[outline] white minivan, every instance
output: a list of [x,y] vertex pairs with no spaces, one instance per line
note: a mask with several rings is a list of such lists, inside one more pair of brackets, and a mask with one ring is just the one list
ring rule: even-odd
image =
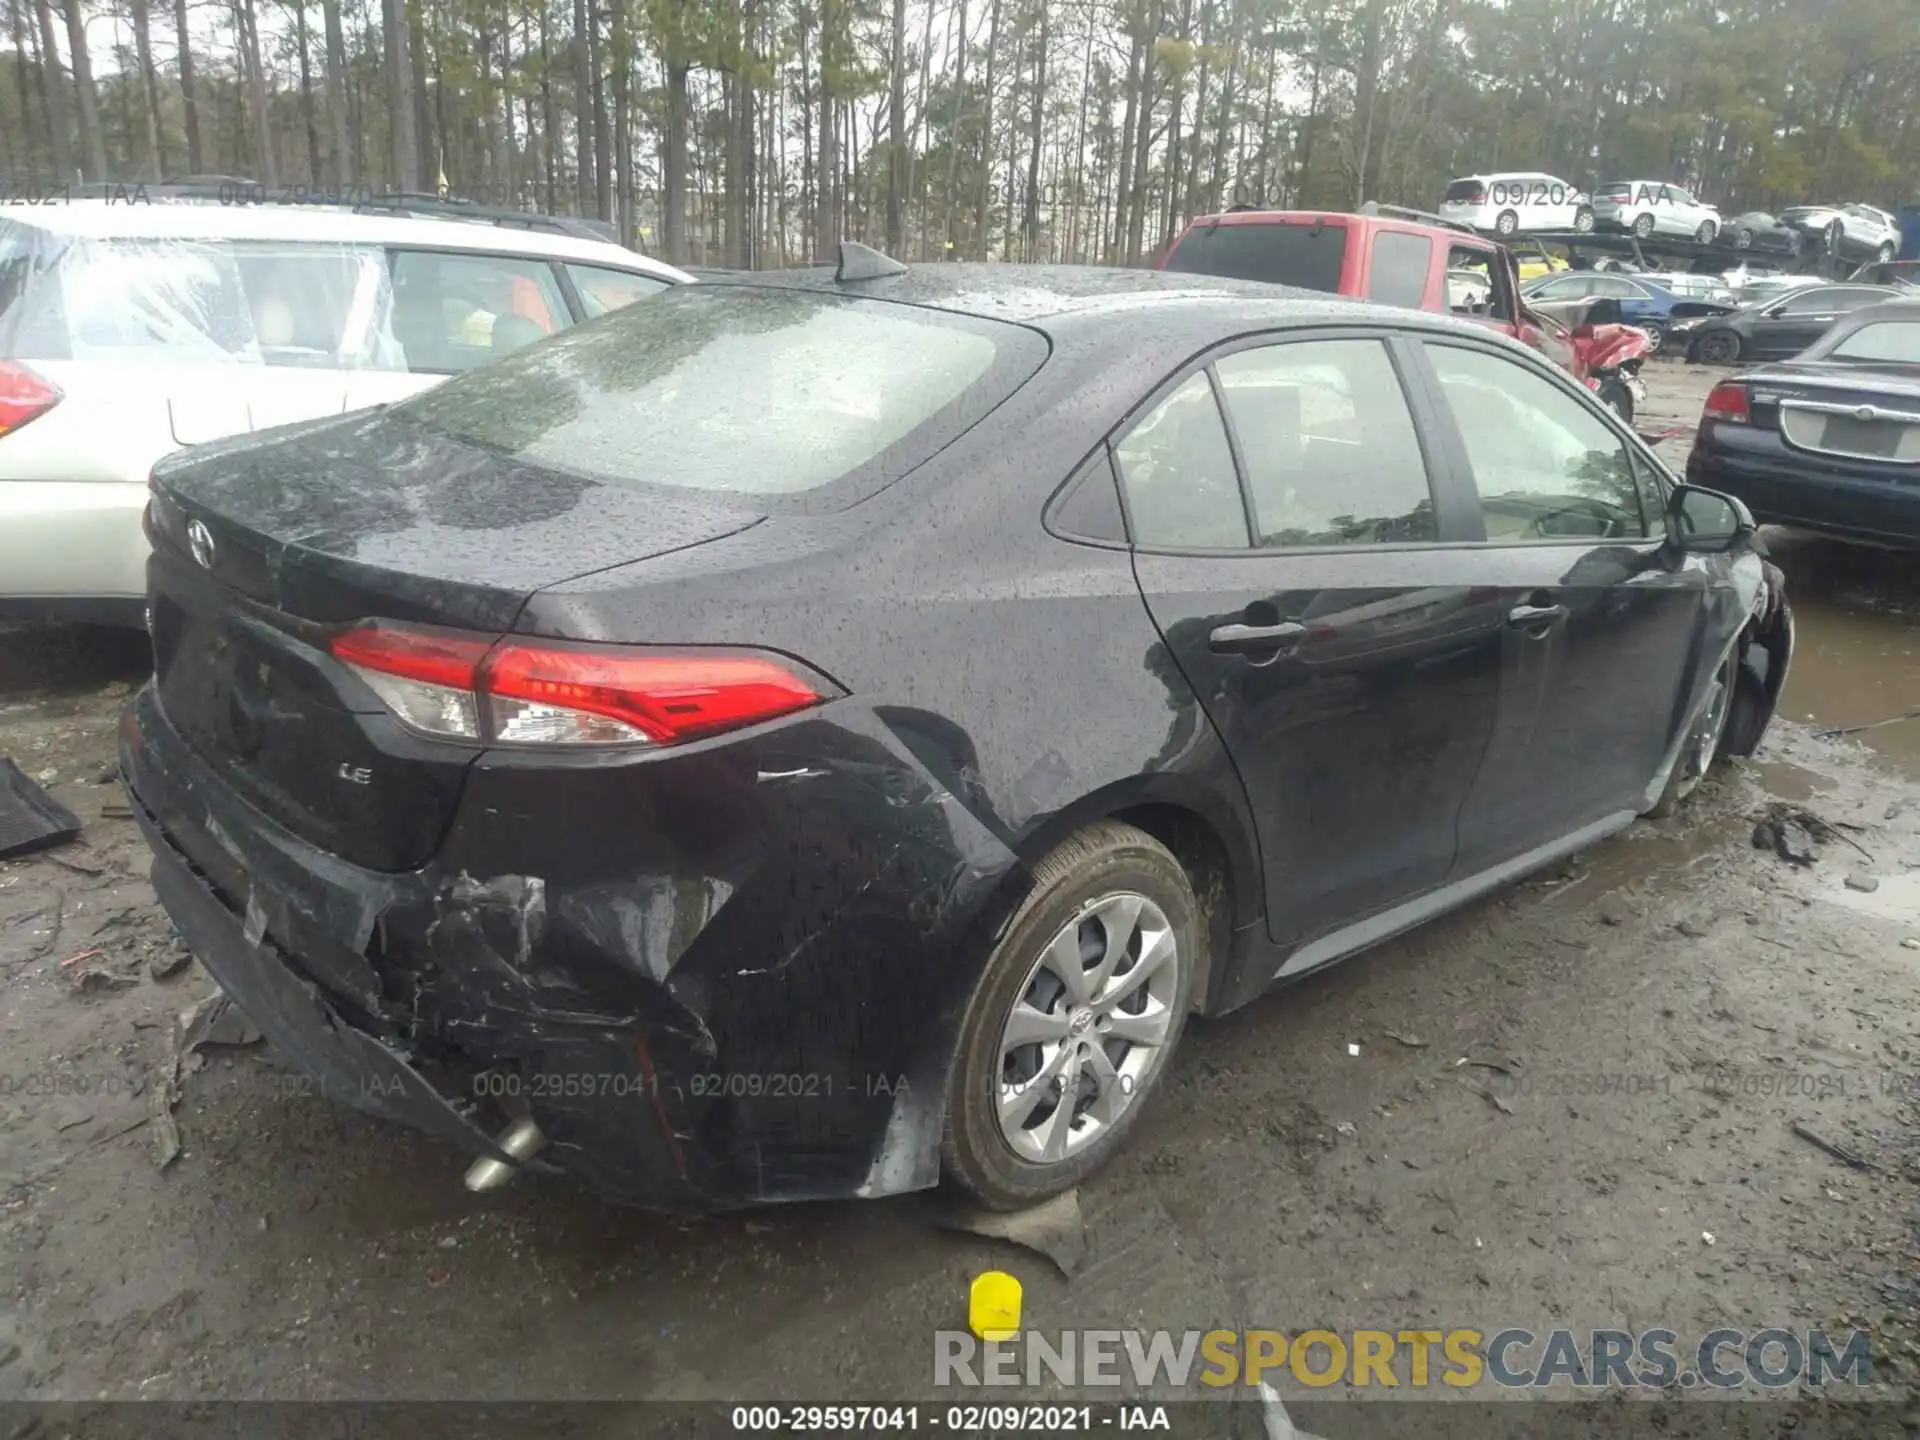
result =
[[173,449],[400,399],[555,332],[693,277],[613,243],[470,221],[356,213],[346,208],[77,200],[0,212],[0,617],[142,623],[148,546],[141,524],[153,464]]
[[1444,220],[1504,236],[1543,232],[1588,232],[1593,228],[1595,217],[1589,196],[1568,182],[1543,172],[1505,172],[1463,177],[1449,183],[1437,212]]

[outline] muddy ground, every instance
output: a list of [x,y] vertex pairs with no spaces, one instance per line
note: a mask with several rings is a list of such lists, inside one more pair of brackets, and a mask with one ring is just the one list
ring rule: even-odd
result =
[[[1090,1252],[1071,1281],[1026,1249],[934,1228],[922,1200],[800,1207],[700,1222],[615,1210],[564,1183],[520,1183],[488,1198],[461,1189],[462,1159],[437,1142],[333,1108],[253,1048],[211,1048],[179,1078],[178,1157],[157,1165],[167,1128],[155,1103],[177,1015],[212,988],[178,950],[145,882],[145,855],[109,774],[115,716],[144,671],[143,638],[72,630],[0,635],[0,747],[86,821],[80,841],[0,869],[0,1398],[931,1398],[932,1331],[963,1327],[969,1277],[997,1265],[1022,1277],[1030,1327],[1665,1327],[1871,1325],[1881,1369],[1902,1390],[1919,1359],[1914,1077],[1920,956],[1920,720],[1828,736],[1920,709],[1920,579],[1911,559],[1768,533],[1791,581],[1802,636],[1784,715],[1759,757],[1710,784],[1676,821],[1640,824],[1567,865],[1188,1035],[1172,1088],[1153,1104],[1127,1153],[1081,1193]],[[1755,817],[1771,802],[1803,807],[1836,827],[1804,869],[1750,844]],[[1665,361],[1642,425],[1693,421],[1712,374]],[[1796,1134],[1793,1122],[1859,1155],[1859,1170]]]

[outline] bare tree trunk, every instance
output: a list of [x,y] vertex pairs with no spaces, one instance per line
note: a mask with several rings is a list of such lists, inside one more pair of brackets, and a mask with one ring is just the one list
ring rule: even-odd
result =
[[662,227],[666,261],[673,264],[688,264],[687,193],[689,106],[688,81],[690,66],[683,62],[669,61],[667,67],[667,101],[662,153],[663,191]]
[[389,134],[389,181],[395,189],[405,190],[412,185],[415,171],[413,98],[410,92],[412,72],[408,55],[408,24],[404,0],[382,0],[382,20]]
[[822,0],[820,47],[820,164],[815,256],[822,263],[831,262],[838,249],[841,233],[841,147],[838,135],[838,119],[834,88],[834,72],[844,59],[840,33],[842,0]]
[[973,241],[977,258],[984,260],[988,254],[987,223],[988,205],[993,165],[992,138],[995,76],[1000,26],[1001,0],[991,0],[989,34],[984,81],[984,107],[979,148],[980,177],[975,201]]
[[597,10],[590,8],[588,33],[592,50],[592,118],[594,129],[594,179],[597,214],[601,220],[611,221],[613,217],[611,125],[607,100],[606,71],[606,46],[600,30]]
[[631,60],[627,0],[611,0],[611,34],[614,143],[618,165],[616,188],[616,227],[622,245],[632,246],[636,237],[634,206],[632,127],[630,109],[630,74]]
[[1154,45],[1162,12],[1158,0],[1148,0],[1139,84],[1140,103],[1132,171],[1133,193],[1128,205],[1128,225],[1126,235],[1126,265],[1137,265],[1142,255],[1145,217],[1147,206],[1147,168],[1153,136],[1155,61]]
[[322,0],[324,37],[325,43],[324,66],[328,120],[331,184],[342,187],[349,185],[353,179],[349,154],[346,88],[346,59],[341,15],[340,0]]
[[64,10],[68,33],[70,55],[82,146],[93,180],[102,181],[108,179],[104,139],[100,124],[81,0],[64,0]]
[[45,102],[49,120],[51,147],[55,169],[63,183],[72,178],[72,164],[69,146],[69,135],[58,49],[48,0],[34,0],[40,43],[40,73],[43,77]]
[[908,144],[905,132],[905,38],[906,0],[893,0],[888,121],[889,151],[886,204],[886,244],[888,253],[898,256],[903,250],[903,229],[902,206],[908,158]]
[[201,173],[204,167],[197,105],[194,93],[195,81],[187,15],[186,0],[175,0],[174,9],[179,74],[183,105],[183,123],[188,153],[187,162],[189,173]]
[[1086,204],[1085,181],[1085,147],[1092,87],[1095,26],[1089,21],[1086,47],[1083,63],[1083,81],[1076,136],[1073,153],[1074,174],[1072,182],[1072,210],[1069,220],[1066,253],[1061,258],[1077,263],[1081,258],[1082,216]]
[[800,69],[801,134],[803,143],[800,212],[807,227],[812,228],[815,212],[813,147],[813,88],[810,82],[808,14],[803,3],[799,7],[796,27],[798,57]]
[[1130,20],[1130,44],[1123,125],[1119,145],[1119,156],[1113,225],[1107,237],[1106,264],[1121,263],[1120,247],[1121,237],[1128,229],[1127,216],[1131,198],[1136,129],[1145,132],[1146,120],[1140,113],[1144,41],[1144,17],[1136,13]]
[[307,143],[310,185],[320,186],[323,175],[319,134],[312,85],[306,0],[293,0],[296,28],[297,52],[300,82],[300,102]]
[[[159,181],[168,169],[160,120],[158,85],[152,58],[151,39],[151,18],[149,0],[131,0],[136,59],[140,73],[147,155],[146,169],[151,179]],[[24,113],[25,94],[23,89],[21,99]]]
[[279,184],[258,33],[255,0],[238,0],[236,12],[244,80],[256,142],[256,157],[260,179],[270,188]]
[[965,92],[965,73],[969,39],[967,25],[967,0],[958,0],[956,67],[948,130],[948,170],[943,198],[945,246],[949,256],[954,250],[954,196],[960,138],[960,125]]
[[546,210],[550,213],[558,213],[556,163],[557,128],[551,77],[551,54],[549,24],[550,7],[543,3],[538,8],[541,70],[539,87],[542,112],[541,154]]
[[573,0],[573,51],[575,64],[576,204],[579,215],[588,215],[591,195],[590,185],[594,165],[590,110],[592,79],[588,0]]
[[[29,67],[26,32],[23,17],[25,0],[9,0],[8,8],[10,36],[15,58],[16,86],[20,108],[22,137],[28,159],[19,168],[31,173],[34,167],[32,159],[37,149],[31,110],[32,87],[30,76],[44,74],[39,66]],[[41,89],[43,119],[45,115],[45,91]]]
[[[407,56],[411,75],[413,118],[410,149],[415,163],[412,179],[402,182],[422,191],[434,191],[438,185],[441,158],[447,149],[448,133],[445,124],[440,125],[436,143],[435,111],[429,97],[428,70],[430,54],[425,31],[424,0],[403,0],[407,32]],[[431,56],[437,75],[440,70],[440,54],[436,50]]]
[[927,0],[912,152],[907,165],[907,188],[917,196],[918,255],[924,256],[928,229],[928,205],[931,192],[924,175],[919,174],[919,157],[924,147],[923,138],[929,130],[928,98],[931,70],[932,43],[935,5]]
[[1033,263],[1039,259],[1039,180],[1044,126],[1050,16],[1052,7],[1050,0],[1041,0],[1039,7],[1039,25],[1031,101],[1031,128],[1027,170],[1023,228],[1026,260]]

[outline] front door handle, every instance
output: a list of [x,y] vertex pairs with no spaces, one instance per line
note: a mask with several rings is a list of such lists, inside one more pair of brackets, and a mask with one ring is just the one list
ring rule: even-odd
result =
[[1557,624],[1567,619],[1569,614],[1568,607],[1563,604],[1535,605],[1530,604],[1520,604],[1508,612],[1507,623],[1513,628],[1538,629]]
[[1252,625],[1232,623],[1216,627],[1210,634],[1210,647],[1217,652],[1233,654],[1257,653],[1285,648],[1304,635],[1306,628],[1302,623],[1288,621],[1270,625]]

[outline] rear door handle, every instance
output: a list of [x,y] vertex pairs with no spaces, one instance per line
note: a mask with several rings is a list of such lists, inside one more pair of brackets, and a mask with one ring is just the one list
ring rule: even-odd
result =
[[1233,654],[1256,653],[1284,648],[1297,641],[1304,635],[1306,627],[1299,622],[1283,622],[1275,624],[1258,626],[1236,623],[1219,626],[1210,633],[1211,648],[1217,652]]
[[1538,605],[1522,604],[1509,611],[1507,622],[1510,627],[1532,629],[1558,624],[1568,618],[1569,608],[1563,604]]

